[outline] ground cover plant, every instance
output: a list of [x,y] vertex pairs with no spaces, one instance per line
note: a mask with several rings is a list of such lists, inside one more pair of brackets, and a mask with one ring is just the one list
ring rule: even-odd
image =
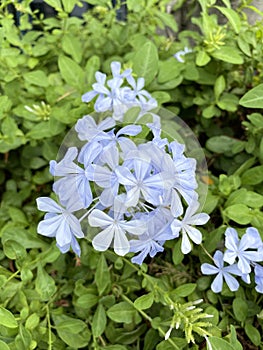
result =
[[[174,17],[184,2],[126,0],[126,18],[118,19],[118,8],[124,4],[106,1],[45,0],[54,16],[49,17],[35,9],[30,0],[6,1],[0,3],[0,180],[1,196],[0,219],[0,349],[90,349],[131,350],[210,349],[262,349],[263,237],[263,116],[262,53],[263,21],[249,24],[246,9],[263,14],[247,0],[242,0],[234,10],[230,1],[201,0],[192,2],[187,20],[192,22],[193,30],[179,30]],[[152,219],[151,231],[145,231],[146,216],[151,216],[162,203],[167,216],[158,222]],[[113,233],[117,243],[110,249],[110,241],[101,246],[100,234],[106,240],[117,220],[120,228]],[[86,3],[91,7],[79,17],[71,16],[76,5],[80,7]],[[140,155],[135,163],[122,147],[127,145]],[[179,182],[170,182],[173,166],[181,171]],[[84,225],[78,227],[80,216],[73,217],[74,208],[87,218]],[[114,165],[118,167],[112,191],[109,174]],[[72,198],[82,201],[80,206],[64,208]],[[125,197],[121,210],[114,198],[118,194]],[[166,161],[161,165],[153,155],[159,152]],[[182,136],[179,131],[181,120],[187,124]],[[93,175],[88,179],[82,176],[86,167]],[[70,167],[74,169],[74,181],[70,183]],[[72,136],[74,131],[79,137],[80,145]],[[77,191],[75,185],[77,173],[80,186]],[[96,157],[103,150],[102,158],[97,162]],[[100,207],[96,203],[96,195],[100,196]],[[122,211],[125,206],[129,208],[129,214]],[[188,184],[183,184],[186,171]],[[196,215],[198,200],[201,207]],[[160,232],[160,224],[167,229]]]

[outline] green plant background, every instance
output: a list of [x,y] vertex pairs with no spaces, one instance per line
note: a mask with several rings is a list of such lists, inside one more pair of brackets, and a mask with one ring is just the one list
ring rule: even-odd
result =
[[[126,22],[116,20],[116,10],[108,0],[85,1],[94,6],[80,18],[69,16],[75,5],[81,6],[81,2],[74,0],[46,0],[45,3],[56,9],[56,17],[45,18],[30,9],[30,0],[14,1],[2,0],[0,6],[0,190],[1,196],[0,219],[0,350],[59,349],[160,350],[206,348],[204,335],[208,334],[213,349],[263,349],[261,336],[263,323],[262,296],[255,291],[254,286],[242,284],[235,294],[225,286],[220,296],[210,291],[211,277],[201,275],[200,263],[212,261],[208,255],[223,246],[223,235],[227,226],[236,227],[241,236],[247,226],[257,227],[263,239],[263,70],[263,20],[250,25],[244,11],[247,7],[262,15],[248,0],[243,0],[234,11],[229,0],[200,0],[192,2],[187,21],[192,22],[194,30],[178,30],[174,17],[184,3],[183,0],[173,3],[172,14],[166,13],[167,0],[126,0],[128,12]],[[37,211],[35,199],[40,196],[49,196],[53,179],[49,173],[49,161],[55,158],[64,136],[79,118],[93,111],[93,103],[85,104],[81,102],[81,95],[90,90],[97,69],[110,74],[110,63],[115,60],[121,61],[124,67],[131,67],[137,77],[142,76],[146,81],[146,88],[163,106],[182,118],[194,131],[206,154],[209,172],[201,177],[209,188],[204,210],[211,215],[211,220],[203,230],[203,246],[196,246],[191,254],[184,257],[180,252],[180,242],[167,242],[163,253],[139,267],[130,263],[129,258],[117,257],[113,252],[97,253],[85,239],[81,241],[82,255],[80,259],[69,253],[62,256],[52,240],[37,235],[36,227],[43,214]],[[186,46],[192,48],[192,52],[184,56],[185,63],[178,62],[172,55]],[[20,25],[16,26],[14,17],[8,9],[11,4],[20,13]],[[162,119],[164,129],[173,134],[173,121]],[[165,340],[165,335],[171,325],[176,324],[169,339]],[[204,299],[193,311],[190,306],[197,299]],[[204,318],[207,313],[214,318]]]

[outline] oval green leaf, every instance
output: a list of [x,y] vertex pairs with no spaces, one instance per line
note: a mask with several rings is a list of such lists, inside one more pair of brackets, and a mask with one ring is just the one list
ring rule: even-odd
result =
[[8,310],[0,306],[0,324],[8,328],[16,328],[18,325],[16,320],[13,314]]

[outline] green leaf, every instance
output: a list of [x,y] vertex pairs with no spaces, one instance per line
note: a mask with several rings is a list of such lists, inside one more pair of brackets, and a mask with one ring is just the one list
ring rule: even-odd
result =
[[241,51],[249,57],[251,57],[251,51],[250,46],[245,37],[243,33],[239,33],[239,35],[237,39],[237,43]]
[[230,325],[230,334],[229,339],[230,343],[235,349],[236,350],[242,350],[243,348],[242,344],[238,341],[236,331],[234,326],[232,325]]
[[30,315],[26,321],[25,327],[27,328],[25,329],[31,330],[35,329],[39,324],[40,318],[38,314],[34,313]]
[[213,317],[211,317],[210,321],[213,325],[217,325],[219,321],[219,313],[217,309],[213,306],[209,306],[204,310],[206,314],[213,315]]
[[223,93],[218,102],[217,103],[218,107],[219,107],[224,110],[232,112],[234,112],[237,110],[238,102],[238,97],[232,93]]
[[218,242],[222,240],[223,235],[225,231],[225,228],[223,227],[219,227],[208,234],[205,239],[204,246],[209,253],[210,253],[216,249],[218,245]]
[[147,309],[151,307],[154,301],[154,295],[153,293],[149,293],[141,296],[134,301],[134,304],[136,308],[142,310]]
[[170,59],[159,63],[159,70],[157,79],[158,83],[162,84],[166,82],[168,82],[178,77],[182,71],[183,69],[183,65],[175,59],[173,58]]
[[241,322],[243,322],[246,320],[248,313],[248,306],[247,302],[243,299],[239,297],[238,297],[236,298],[235,298],[232,305],[234,314],[237,320]]
[[263,83],[261,84],[260,84],[249,91],[240,99],[239,104],[245,107],[250,108],[263,108]]
[[148,85],[154,78],[157,74],[158,70],[158,52],[156,46],[151,41],[147,41],[136,53],[134,59],[133,71],[137,74],[138,77],[143,77],[145,80],[145,84]]
[[242,184],[245,185],[253,185],[260,184],[263,180],[263,165],[262,165],[251,168],[245,171],[241,177]]
[[239,50],[231,46],[225,46],[227,45],[221,47],[221,48],[214,51],[210,54],[215,58],[229,63],[236,64],[242,64],[244,61],[242,56],[240,55]]
[[227,8],[231,8],[231,5],[230,0],[222,0],[222,1]]
[[184,255],[181,251],[181,240],[180,240],[178,241],[174,244],[174,245],[172,253],[172,259],[175,266],[181,263],[184,257]]
[[128,0],[126,1],[128,10],[131,11],[139,13],[140,12],[143,10],[143,3],[141,3],[136,0]]
[[156,99],[159,106],[165,103],[170,101],[171,99],[171,97],[169,93],[162,91],[155,91],[151,94],[152,96],[152,97]]
[[234,10],[230,8],[227,8],[219,6],[213,6],[216,8],[229,20],[229,22],[233,28],[236,34],[239,34],[241,27],[241,21],[239,16],[237,12]]
[[252,191],[248,191],[247,189],[243,188],[240,189],[230,194],[226,203],[226,207],[235,204],[242,203],[252,208],[259,208],[263,206],[263,196],[257,193]]
[[99,299],[97,295],[87,293],[82,295],[77,299],[75,303],[76,305],[77,306],[84,309],[88,309],[92,307],[97,304]]
[[261,343],[261,335],[257,328],[252,325],[253,324],[246,323],[245,326],[245,331],[247,335],[251,341],[254,345],[259,346]]
[[4,113],[9,111],[10,110],[12,106],[12,102],[9,98],[8,96],[0,96],[0,119],[2,119],[5,115]]
[[171,28],[174,32],[176,32],[178,31],[178,27],[175,19],[173,15],[168,13],[162,12],[158,10],[156,12],[156,16],[159,17],[159,18],[164,25]]
[[215,83],[214,90],[216,100],[218,100],[221,94],[222,94],[226,87],[226,83],[225,79],[223,75],[220,75],[217,79]]
[[[83,51],[83,47],[78,37],[71,35],[73,34],[68,33],[63,37],[62,42],[62,47],[63,51],[69,55],[78,63],[80,63],[82,58]],[[67,1],[69,0],[65,0]]]
[[173,343],[168,343],[170,342],[166,340],[162,341],[157,345],[156,350],[180,350],[185,348],[187,344],[187,343],[186,339],[184,339],[177,337],[173,337],[169,338],[171,339]]
[[207,107],[202,111],[202,116],[207,119],[209,119],[213,117],[218,115],[218,112],[221,113],[219,109],[214,105],[211,105]]
[[228,136],[222,135],[218,136],[214,136],[209,139],[206,143],[206,145],[207,149],[213,152],[218,153],[228,153],[235,154],[241,152],[244,148],[245,144],[243,141],[237,140]]
[[16,320],[14,316],[10,311],[6,309],[1,306],[0,307],[0,324],[8,328],[16,328],[18,325]]
[[213,337],[209,337],[209,341],[211,345],[213,350],[236,350],[232,345],[225,340],[217,337],[211,336]]
[[70,13],[72,12],[76,4],[76,0],[62,0],[63,7],[65,11],[65,12]]
[[61,1],[59,0],[45,0],[45,4],[46,3],[52,7],[53,7],[57,10],[62,10],[62,8]]
[[39,70],[34,70],[36,71],[24,73],[23,76],[26,81],[31,84],[42,87],[47,87],[49,86],[49,82],[47,77],[45,73],[43,71]]
[[128,303],[124,301],[114,305],[108,309],[107,314],[108,317],[115,322],[124,323],[131,323],[140,319],[140,316],[138,319],[138,313],[134,307]]
[[87,77],[87,82],[89,85],[90,87],[95,81],[95,75],[96,71],[98,71],[100,67],[100,60],[99,56],[93,55],[88,60],[86,64],[85,71],[85,73]]
[[[203,209],[202,209],[204,213],[210,214],[216,207],[219,201],[219,196],[214,195],[209,191],[208,191],[204,205]],[[209,181],[211,181],[209,177],[206,179]]]
[[252,211],[244,204],[235,204],[228,207],[224,210],[224,214],[230,219],[238,223],[238,224],[245,225],[249,224],[251,222],[253,215]]
[[261,114],[257,113],[253,113],[247,116],[247,117],[255,127],[259,128],[263,128],[263,116]]
[[107,320],[106,315],[104,308],[101,304],[99,304],[95,312],[92,322],[92,333],[94,337],[98,337],[102,335],[105,329],[107,324]]
[[[48,246],[37,234],[37,233],[34,234],[29,231],[17,226],[18,225],[12,224],[8,224],[3,228],[1,232],[2,238],[2,242],[4,243],[9,240],[14,240],[24,247],[25,249],[34,248],[48,248]],[[16,235],[14,235],[14,232],[16,232]]]
[[177,296],[180,297],[186,297],[193,293],[196,288],[197,285],[194,283],[186,283],[176,288],[172,293]]
[[49,161],[56,158],[58,151],[58,146],[57,146],[53,143],[49,141],[45,141],[43,142],[42,153],[44,158]]
[[82,348],[87,346],[91,337],[91,333],[87,326],[85,322],[65,315],[59,315],[51,314],[54,321],[58,335],[66,344],[75,349],[78,348]]
[[77,334],[81,332],[82,330],[86,328],[86,324],[82,321],[78,319],[70,318],[66,318],[68,319],[63,320],[57,324],[56,328],[57,330],[66,331],[73,334]]
[[30,348],[30,346],[32,339],[31,333],[21,324],[20,323],[19,329],[19,333],[16,337],[15,340],[15,344],[17,349],[26,350]]
[[185,69],[183,75],[185,79],[192,81],[197,81],[199,77],[199,72],[194,62],[190,61],[182,65],[186,68]]
[[13,240],[6,240],[4,244],[4,252],[5,254],[8,258],[13,260],[18,259],[25,259],[26,255],[26,251],[24,247],[20,244],[17,242]]
[[45,271],[41,264],[38,264],[37,273],[37,277],[35,282],[36,288],[36,290],[40,296],[42,301],[46,301],[48,300],[53,296],[57,289],[54,279]]
[[82,89],[84,85],[84,73],[82,69],[76,62],[69,58],[65,56],[61,55],[60,57],[59,55],[58,63],[59,69],[64,80],[70,85],[78,89],[78,90],[82,90]]
[[110,277],[109,269],[105,258],[103,254],[103,252],[100,256],[96,270],[95,275],[95,282],[98,288],[99,294],[100,295],[107,289],[111,282]]
[[206,65],[206,64],[210,62],[211,58],[203,49],[202,51],[198,51],[196,58],[196,65],[201,67]]
[[50,130],[50,126],[48,122],[46,120],[45,122],[41,122],[31,128],[31,129],[26,135],[26,137],[30,139],[31,138],[35,140],[39,140],[47,137],[51,137],[52,135],[52,131]]
[[10,216],[13,222],[21,223],[25,225],[29,224],[28,223],[27,219],[23,211],[18,208],[14,207],[9,207],[8,210]]
[[10,347],[5,343],[1,340],[0,341],[0,346],[1,350],[10,350]]
[[143,350],[153,350],[155,349],[157,344],[159,343],[160,339],[160,338],[157,331],[152,328],[150,328],[147,332],[144,339]]

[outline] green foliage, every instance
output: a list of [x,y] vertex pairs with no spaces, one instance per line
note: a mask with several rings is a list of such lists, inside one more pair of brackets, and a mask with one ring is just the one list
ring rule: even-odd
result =
[[[56,16],[47,18],[30,9],[30,0],[1,1],[0,10],[0,189],[1,196],[0,219],[0,349],[74,349],[145,350],[192,349],[203,348],[203,338],[207,335],[213,349],[262,348],[262,312],[260,305],[261,298],[252,285],[242,283],[237,293],[230,292],[225,286],[220,296],[210,290],[211,277],[201,275],[200,264],[208,260],[207,253],[212,255],[216,249],[221,249],[227,224],[236,227],[242,236],[247,225],[257,227],[263,236],[263,124],[262,21],[250,25],[244,8],[263,14],[244,0],[237,9],[231,8],[231,1],[201,0],[192,2],[188,12],[195,30],[179,30],[175,18],[185,1],[143,1],[127,0],[128,13],[126,22],[116,20],[116,9],[109,0],[85,1],[94,6],[80,18],[69,16],[75,5],[82,6],[78,0],[44,0],[56,10]],[[209,173],[200,173],[200,181],[209,187],[204,209],[212,216],[210,222],[203,231],[203,245],[195,247],[191,255],[185,256],[181,253],[179,241],[165,243],[165,251],[139,268],[111,252],[95,253],[88,241],[82,240],[82,258],[77,258],[71,253],[62,256],[52,240],[37,235],[36,228],[42,214],[36,210],[35,197],[50,195],[52,177],[49,173],[49,161],[56,158],[61,143],[66,133],[79,118],[93,111],[93,102],[87,104],[81,103],[81,95],[90,90],[97,70],[109,73],[110,63],[117,59],[127,68],[132,66],[134,74],[145,78],[147,90],[173,115],[177,114],[188,123],[198,137],[207,157]],[[163,127],[169,135],[178,135],[172,117],[162,118]],[[193,51],[184,56],[184,63],[178,61],[172,56],[187,45]],[[20,14],[20,27],[15,26],[15,17],[6,10],[11,3]],[[133,122],[139,111],[135,108],[127,113],[124,121]],[[201,300],[200,307],[196,307],[196,300]],[[165,12],[170,7],[173,13]]]

